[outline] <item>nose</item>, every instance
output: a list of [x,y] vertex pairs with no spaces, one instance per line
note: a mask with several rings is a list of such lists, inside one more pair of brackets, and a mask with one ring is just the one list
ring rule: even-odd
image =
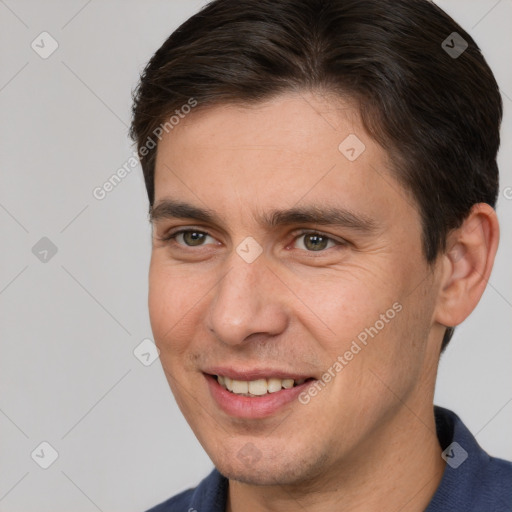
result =
[[243,344],[256,338],[262,339],[280,334],[286,329],[288,318],[287,311],[283,299],[279,292],[283,285],[272,270],[267,265],[263,254],[251,263],[244,261],[235,251],[229,261],[229,269],[216,286],[213,297],[209,305],[207,317],[207,327],[215,336],[222,343],[234,346]]

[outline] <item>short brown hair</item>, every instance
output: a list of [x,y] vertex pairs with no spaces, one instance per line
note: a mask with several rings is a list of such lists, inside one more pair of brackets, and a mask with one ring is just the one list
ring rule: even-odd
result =
[[[483,202],[495,207],[499,186],[499,176],[496,158],[499,146],[502,102],[497,83],[479,48],[470,35],[430,0],[214,0],[176,29],[149,61],[134,92],[133,119],[129,134],[137,144],[151,209],[153,204],[156,145],[148,150],[148,141],[169,116],[193,98],[199,109],[225,103],[256,103],[288,91],[325,90],[353,98],[358,104],[364,126],[373,138],[387,149],[394,163],[396,178],[414,196],[422,221],[422,240],[426,260],[430,265],[445,248],[448,231],[460,226],[475,203]],[[442,351],[453,335],[453,327],[448,327],[443,338]],[[464,50],[458,55],[449,49]]]

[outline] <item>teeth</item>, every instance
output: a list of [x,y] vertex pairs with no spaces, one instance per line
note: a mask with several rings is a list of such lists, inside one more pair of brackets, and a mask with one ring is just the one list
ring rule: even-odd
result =
[[303,384],[307,379],[302,379],[295,381],[292,379],[281,379],[275,378],[263,379],[259,379],[252,381],[241,381],[222,376],[217,376],[217,380],[221,386],[236,394],[247,396],[262,396],[268,393],[274,393],[279,391],[282,389],[289,389],[297,385]]
[[271,393],[275,392],[280,391],[282,387],[282,383],[281,379],[273,378],[271,378],[267,380],[267,382],[268,392]]
[[233,380],[232,383],[232,392],[236,394],[244,394],[248,393],[249,389],[249,384],[247,381],[243,381]]
[[248,392],[252,394],[252,395],[256,395],[258,396],[263,395],[267,393],[267,383],[266,379],[258,379],[260,380],[250,381],[248,385]]
[[282,386],[286,389],[292,388],[294,384],[294,380],[292,379],[284,379],[282,382]]

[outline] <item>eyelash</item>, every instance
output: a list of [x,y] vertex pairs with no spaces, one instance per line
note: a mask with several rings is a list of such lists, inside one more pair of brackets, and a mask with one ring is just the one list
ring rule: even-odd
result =
[[[158,239],[163,242],[172,242],[181,247],[185,247],[189,249],[194,249],[194,247],[176,243],[176,237],[181,234],[192,232],[203,234],[208,236],[212,236],[207,232],[191,228],[180,229],[170,233]],[[293,243],[302,236],[307,235],[317,235],[335,243],[338,246],[345,246],[349,243],[341,240],[337,240],[328,235],[318,231],[302,229],[294,232],[293,235]],[[324,253],[330,248],[328,248],[317,251],[304,251],[311,254],[318,253]],[[202,247],[201,245],[196,247]]]

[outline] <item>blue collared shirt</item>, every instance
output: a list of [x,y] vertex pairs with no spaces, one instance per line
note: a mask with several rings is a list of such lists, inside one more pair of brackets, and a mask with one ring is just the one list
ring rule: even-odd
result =
[[[434,406],[437,434],[447,463],[441,482],[425,512],[512,512],[512,462],[507,461],[489,456],[478,444],[476,440],[457,415],[446,409]],[[158,505],[147,512],[225,512],[228,489],[228,480],[215,469],[196,487],[183,492]]]

